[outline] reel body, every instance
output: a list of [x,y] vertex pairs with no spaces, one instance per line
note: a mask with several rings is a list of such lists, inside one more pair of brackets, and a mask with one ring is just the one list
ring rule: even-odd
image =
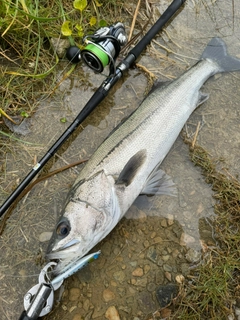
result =
[[108,27],[103,27],[96,31],[93,35],[89,35],[85,36],[83,40],[86,44],[85,48],[81,52],[78,47],[73,46],[67,49],[67,57],[71,62],[75,63],[79,62],[82,57],[83,62],[87,65],[94,71],[100,74],[108,64],[109,65],[110,75],[115,74],[115,61],[119,54],[122,46],[127,43],[127,38],[125,33],[125,29],[123,24],[119,22]]

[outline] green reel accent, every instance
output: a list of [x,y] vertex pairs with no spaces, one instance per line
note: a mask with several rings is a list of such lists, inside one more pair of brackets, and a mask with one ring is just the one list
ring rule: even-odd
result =
[[108,64],[109,60],[109,58],[107,54],[98,47],[93,44],[88,44],[84,49],[84,51],[89,51],[95,55],[101,62],[103,66],[103,68]]

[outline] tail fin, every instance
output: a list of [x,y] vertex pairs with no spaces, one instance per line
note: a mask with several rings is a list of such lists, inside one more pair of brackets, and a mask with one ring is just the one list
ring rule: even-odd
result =
[[201,59],[209,59],[214,61],[218,64],[221,69],[221,72],[228,72],[240,70],[240,60],[234,57],[230,56],[227,52],[227,48],[225,42],[220,38],[216,37],[211,39],[204,51],[201,57]]

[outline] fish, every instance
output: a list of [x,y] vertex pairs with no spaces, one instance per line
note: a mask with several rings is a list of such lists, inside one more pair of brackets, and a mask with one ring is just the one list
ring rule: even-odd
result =
[[171,82],[156,88],[147,96],[133,113],[109,135],[92,155],[74,183],[67,197],[66,203],[49,243],[46,256],[48,260],[57,260],[57,266],[53,271],[55,275],[63,273],[110,233],[126,213],[136,199],[141,194],[151,195],[158,194],[174,194],[174,184],[170,177],[163,171],[159,167],[171,148],[189,117],[194,110],[208,99],[209,95],[204,93],[200,90],[205,81],[217,73],[235,71],[240,70],[240,60],[229,55],[224,41],[220,38],[215,37],[210,40],[197,63],[179,77]]

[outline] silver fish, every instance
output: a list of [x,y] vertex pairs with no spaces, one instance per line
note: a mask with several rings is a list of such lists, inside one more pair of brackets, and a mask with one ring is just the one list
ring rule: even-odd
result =
[[92,156],[83,169],[69,193],[66,206],[58,223],[49,244],[47,258],[59,260],[54,274],[61,274],[111,232],[135,200],[141,194],[154,194],[171,193],[173,184],[169,177],[158,167],[169,151],[187,120],[196,107],[203,103],[209,96],[201,92],[200,88],[208,78],[219,72],[226,72],[240,70],[240,60],[228,55],[225,44],[220,38],[213,38],[208,44],[203,53],[199,62],[170,84],[155,89],[141,104],[135,112],[104,141]]

